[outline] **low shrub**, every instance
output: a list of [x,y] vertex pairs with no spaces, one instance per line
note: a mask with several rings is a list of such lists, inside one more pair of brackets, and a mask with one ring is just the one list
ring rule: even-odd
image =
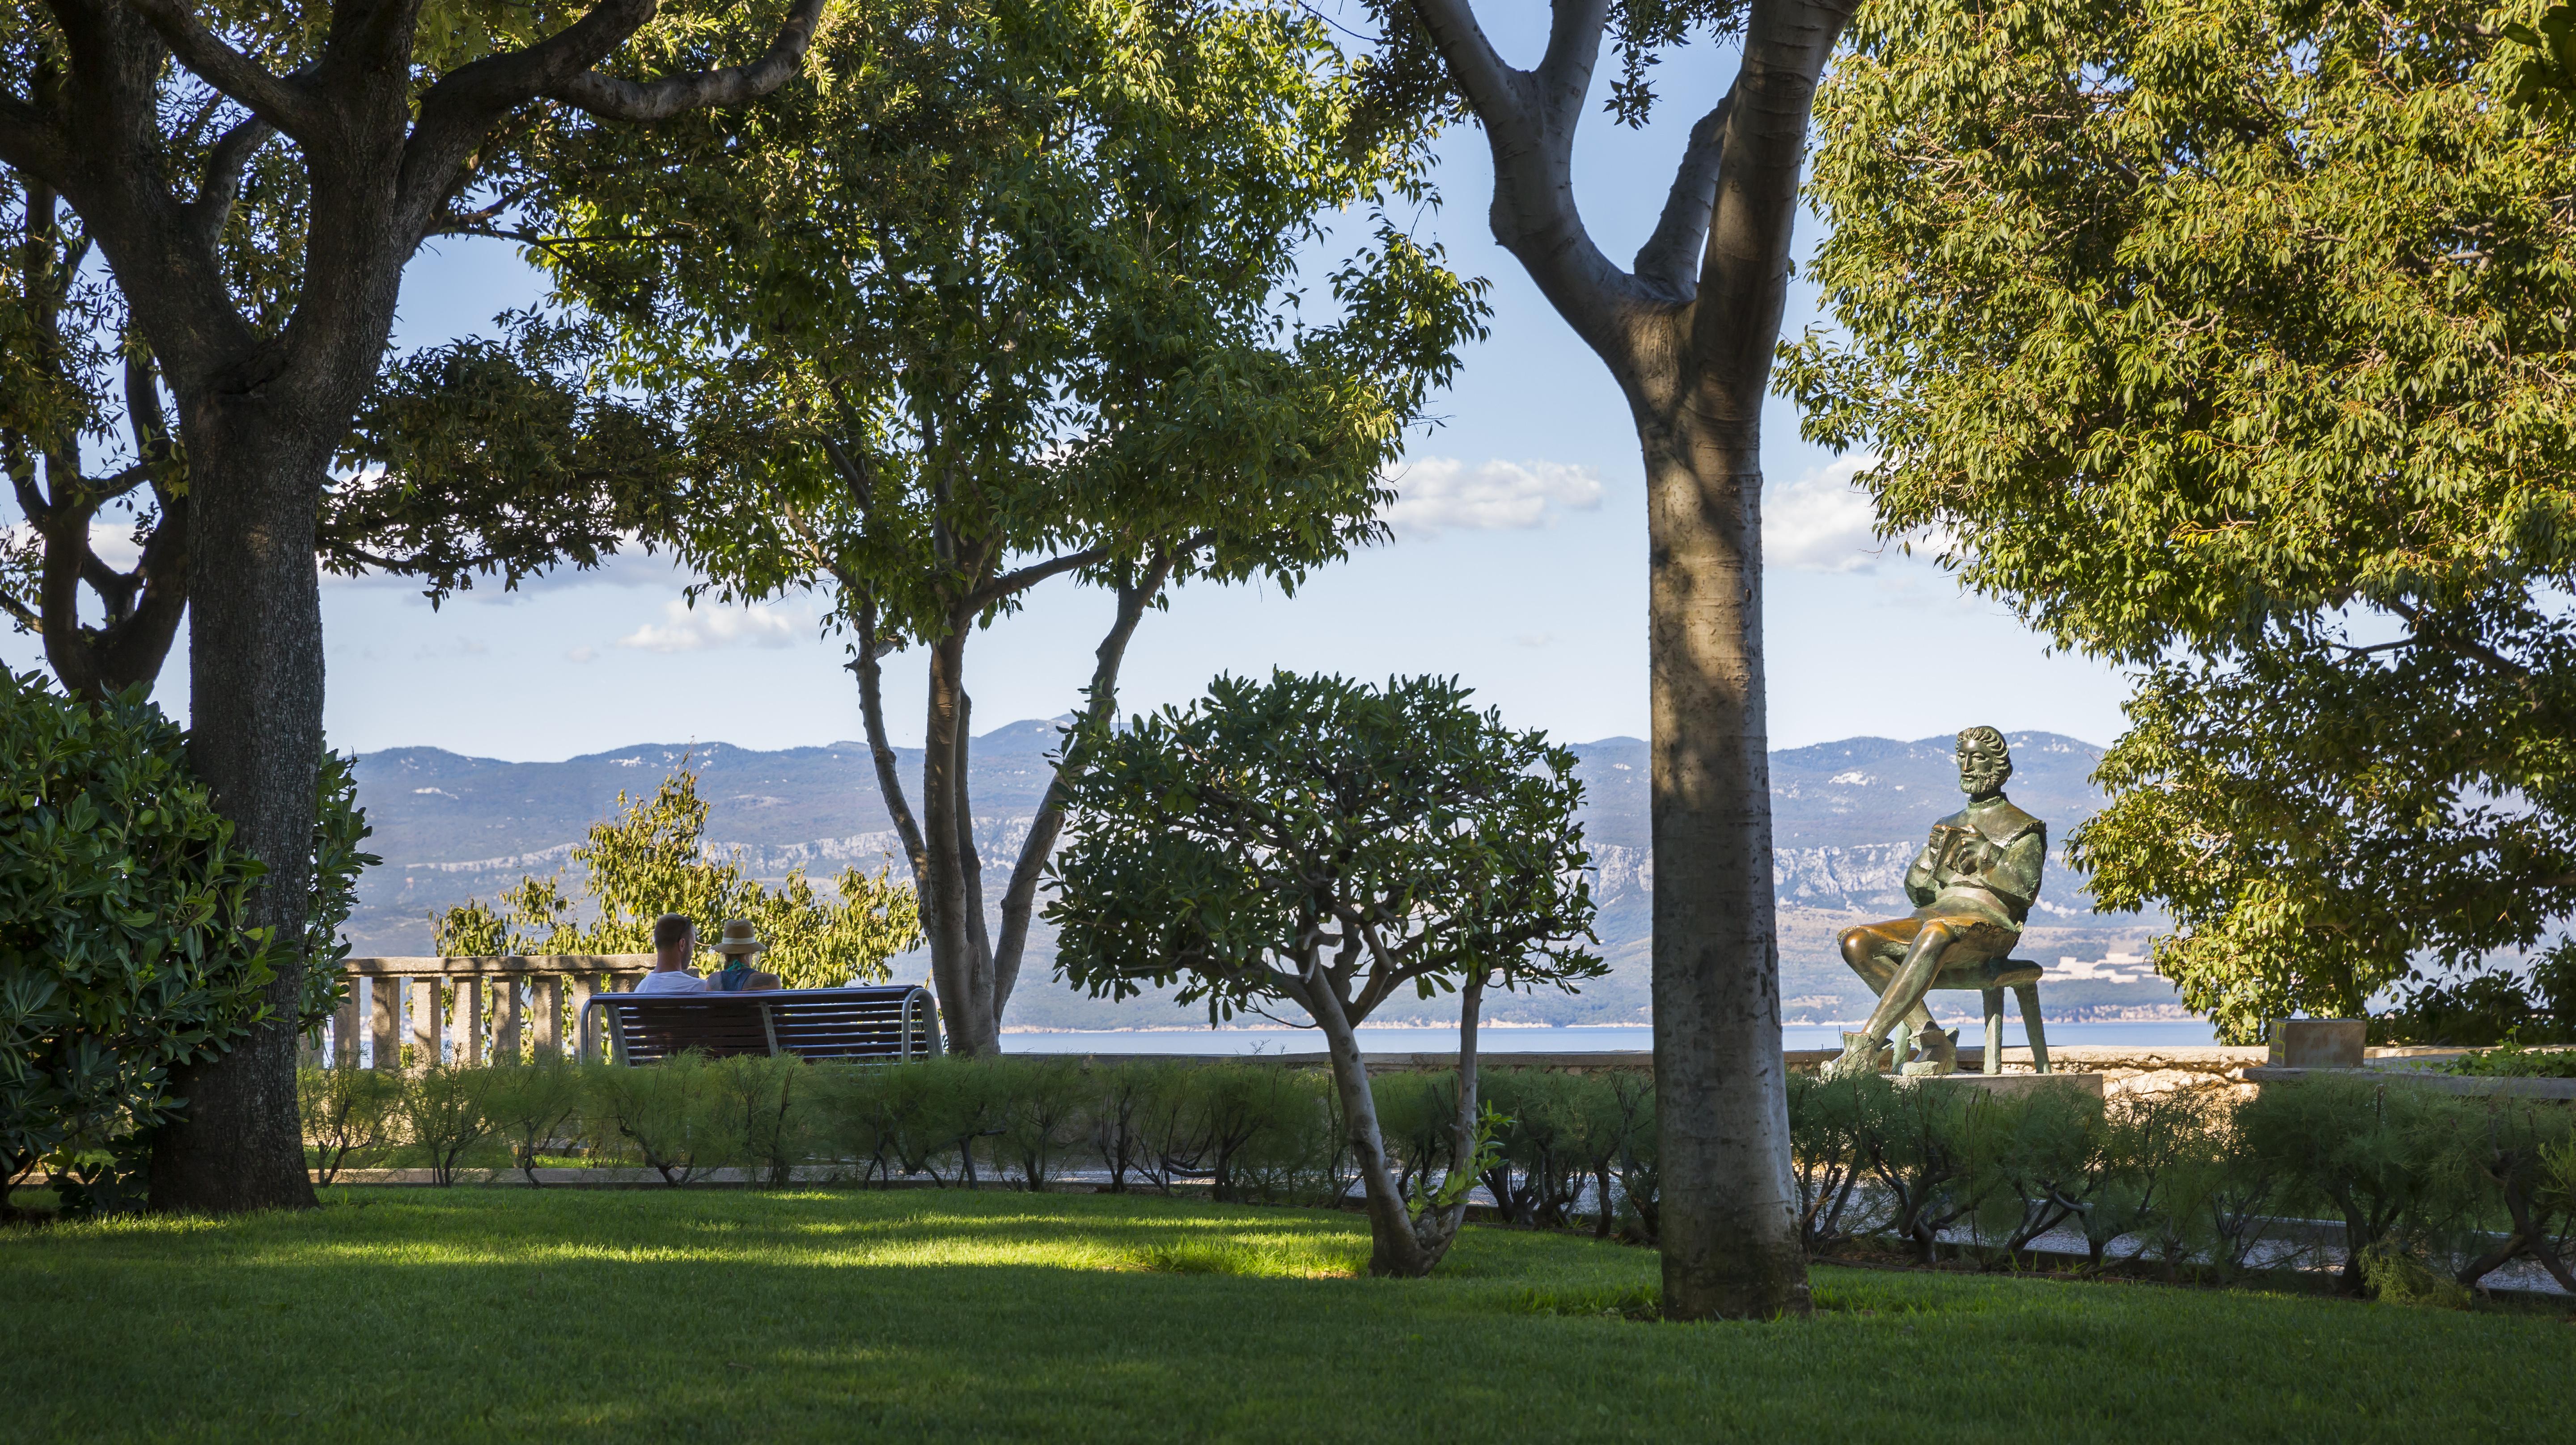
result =
[[2443,1065],[2445,1072],[2461,1075],[2487,1077],[2521,1077],[2576,1078],[2576,1048],[2529,1048],[2516,1043],[2464,1055]]
[[320,1184],[330,1184],[343,1167],[367,1167],[379,1160],[394,1138],[403,1085],[402,1076],[393,1072],[343,1068],[325,1069],[305,1067],[298,1074],[299,1111],[302,1119],[304,1142]]
[[497,1070],[440,1063],[427,1066],[408,1077],[399,1092],[398,1108],[407,1142],[430,1170],[434,1184],[452,1185],[466,1156],[494,1132],[495,1126],[487,1107]]
[[692,1051],[651,1067],[633,1068],[606,1066],[585,1070],[584,1112],[587,1132],[607,1158],[639,1162],[676,1187],[738,1162],[747,1150],[740,1113],[732,1107],[739,1095],[732,1076],[746,1060],[711,1060]]
[[[2551,1100],[2453,1098],[2392,1079],[2307,1081],[2240,1102],[2225,1088],[2098,1100],[2069,1089],[1998,1095],[1977,1089],[1793,1076],[1787,1094],[1800,1238],[1815,1256],[1884,1238],[1929,1263],[1954,1243],[2009,1268],[2051,1231],[2078,1233],[2094,1271],[2127,1259],[2221,1283],[2255,1270],[2324,1262],[2355,1292],[2423,1302],[2476,1286],[2516,1261],[2534,1261],[2576,1292],[2576,1112]],[[1117,1190],[1203,1184],[1218,1199],[1308,1205],[1348,1202],[1353,1165],[1330,1074],[1249,1061],[1208,1065],[1153,1060],[945,1059],[882,1067],[688,1055],[647,1069],[541,1062],[414,1071],[308,1070],[299,1081],[308,1147],[322,1176],[379,1159],[426,1164],[441,1183],[477,1161],[516,1165],[533,1185],[539,1155],[583,1148],[598,1163],[641,1163],[675,1186],[739,1167],[747,1183],[783,1184],[815,1165],[855,1180],[973,1184],[991,1176],[1043,1190],[1089,1156]],[[1591,1230],[1652,1244],[1659,1207],[1652,1077],[1632,1070],[1579,1075],[1500,1070],[1488,1075],[1492,1149],[1477,1166],[1508,1220],[1541,1227],[1572,1225],[1589,1190]],[[1409,1192],[1438,1189],[1448,1168],[1455,1074],[1429,1070],[1372,1079],[1384,1133]],[[2337,1239],[2283,1226],[2320,1213],[2342,1226]]]
[[[541,1154],[570,1145],[563,1136],[582,1112],[587,1082],[581,1070],[559,1056],[538,1055],[528,1062],[503,1064],[493,1068],[484,1106],[494,1136],[508,1147],[511,1161],[532,1188],[542,1185],[537,1173]],[[335,1069],[334,1073],[359,1074],[367,1071]]]

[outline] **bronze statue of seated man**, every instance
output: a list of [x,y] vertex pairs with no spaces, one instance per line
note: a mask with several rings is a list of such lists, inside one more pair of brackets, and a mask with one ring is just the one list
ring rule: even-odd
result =
[[2005,737],[1992,727],[1973,727],[1958,734],[1957,764],[1967,807],[1937,823],[1904,879],[1907,898],[1918,905],[1912,916],[1847,928],[1838,935],[1844,961],[1880,992],[1880,1001],[1860,1032],[1844,1034],[1845,1052],[1827,1068],[1830,1075],[1877,1072],[1881,1053],[1899,1026],[1926,1039],[1927,1062],[1936,1073],[1955,1067],[1955,1037],[1935,1029],[1923,997],[1937,982],[1979,979],[2014,948],[2040,885],[2047,848],[2045,824],[2011,803],[2001,790],[2013,771]]

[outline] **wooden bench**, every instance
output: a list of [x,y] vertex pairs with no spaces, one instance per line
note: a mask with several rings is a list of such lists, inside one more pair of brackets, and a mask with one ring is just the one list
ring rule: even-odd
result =
[[582,1020],[584,1054],[603,1033],[611,1062],[627,1065],[651,1064],[693,1049],[713,1057],[792,1054],[806,1060],[894,1062],[940,1056],[942,1047],[937,1009],[930,993],[918,984],[843,988],[663,994],[613,993],[593,996],[585,1005]]

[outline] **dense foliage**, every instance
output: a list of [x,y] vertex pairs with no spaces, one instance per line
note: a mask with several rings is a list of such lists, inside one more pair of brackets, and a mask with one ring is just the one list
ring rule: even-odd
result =
[[0,678],[0,1184],[12,1183],[49,1156],[65,1171],[103,1162],[111,1147],[185,1104],[166,1088],[171,1066],[217,1053],[264,1014],[263,991],[276,974],[272,943],[247,926],[247,899],[264,870],[231,847],[231,831],[186,768],[181,729],[135,693],[93,707],[65,698],[31,675]]
[[1536,732],[1513,732],[1451,678],[1395,678],[1382,689],[1339,678],[1277,672],[1266,681],[1220,676],[1202,701],[1132,719],[1122,732],[1091,740],[1095,759],[1070,791],[1080,836],[1058,859],[1047,917],[1059,927],[1058,969],[1097,996],[1127,997],[1149,984],[1179,985],[1181,1002],[1205,1001],[1212,1023],[1287,1001],[1303,1007],[1330,1032],[1358,1024],[1400,989],[1428,999],[1486,979],[1501,987],[1573,986],[1606,970],[1586,948],[1592,917],[1573,755]]
[[[161,376],[131,323],[113,273],[95,264],[92,239],[52,192],[0,169],[0,464],[22,527],[0,533],[0,611],[18,631],[43,637],[48,660],[67,689],[95,697],[155,682],[184,611],[188,543],[187,460],[171,429]],[[419,578],[433,602],[491,575],[508,588],[559,565],[592,567],[622,544],[661,533],[677,439],[645,401],[581,391],[579,334],[507,314],[503,340],[469,339],[390,358],[352,427],[318,517],[322,565],[345,575],[373,571]],[[230,259],[272,288],[291,287],[280,267],[303,215],[300,174],[269,164],[230,238]]]
[[2233,1039],[2293,1010],[2349,1015],[2425,961],[2455,970],[2552,941],[2576,900],[2576,805],[2566,744],[2576,707],[2576,637],[2563,602],[2576,576],[2576,375],[2565,366],[2576,299],[2576,146],[2503,103],[2525,49],[2496,39],[2500,24],[2537,7],[2425,0],[2402,3],[2069,3],[2036,6],[1882,5],[1864,10],[1822,99],[1814,198],[1833,228],[1809,270],[1842,334],[1814,333],[1784,353],[1783,384],[1806,407],[1810,436],[1875,453],[1864,475],[1888,536],[1926,539],[1972,588],[2006,600],[2056,642],[2140,668],[2130,727],[2100,767],[2112,804],[2070,841],[2104,906],[2163,905],[2177,924],[2156,962]]
[[[966,781],[969,639],[1052,577],[1071,574],[1119,598],[1091,683],[1091,708],[1109,710],[1127,637],[1173,584],[1266,578],[1284,587],[1382,533],[1383,472],[1480,315],[1479,287],[1450,273],[1396,216],[1424,202],[1425,125],[1361,108],[1351,69],[1320,20],[1268,0],[887,0],[844,8],[818,36],[808,73],[759,104],[641,131],[565,118],[533,158],[531,204],[546,220],[544,259],[565,295],[611,328],[610,376],[675,397],[693,457],[678,518],[681,550],[728,597],[818,589],[833,599],[827,626],[848,636],[880,783],[915,876],[953,1048],[990,1051],[1017,977],[1039,873],[1058,833],[1058,800],[1042,800],[990,934]],[[882,654],[913,645],[931,650],[920,785],[898,777],[877,678]],[[665,64],[697,65],[714,35],[673,29]]]
[[[1454,678],[1394,679],[1384,688],[1278,671],[1265,683],[1220,676],[1204,699],[1080,738],[1086,765],[1066,783],[1076,840],[1057,861],[1047,918],[1058,927],[1058,972],[1095,996],[1128,997],[1146,984],[1179,985],[1178,1002],[1206,1001],[1212,1022],[1289,1003],[1319,1027],[1341,1079],[1346,1124],[1377,1240],[1376,1272],[1420,1275],[1435,1265],[1464,1215],[1465,1185],[1490,1143],[1472,1067],[1479,1002],[1486,986],[1572,988],[1606,969],[1583,945],[1594,937],[1573,755],[1536,732],[1512,733],[1493,710],[1477,713]],[[1405,988],[1424,999],[1459,992],[1466,1068],[1449,1145],[1459,1188],[1415,1195],[1403,1191],[1364,1077],[1354,1028]]]
[[580,871],[578,900],[566,893],[562,876],[526,877],[501,895],[502,912],[473,899],[434,920],[434,948],[449,956],[651,953],[653,923],[666,911],[694,919],[702,942],[716,938],[727,919],[748,918],[769,947],[758,963],[788,987],[827,987],[888,978],[886,960],[918,945],[920,936],[914,890],[878,872],[844,868],[833,898],[820,896],[798,867],[775,890],[744,876],[738,860],[710,854],[703,839],[709,806],[697,795],[695,774],[684,770],[665,780],[650,799],[631,800],[621,791],[617,816],[594,825],[570,856]]

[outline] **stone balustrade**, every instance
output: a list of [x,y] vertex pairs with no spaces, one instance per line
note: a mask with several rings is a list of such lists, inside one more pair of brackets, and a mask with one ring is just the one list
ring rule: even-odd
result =
[[595,992],[627,988],[652,968],[653,954],[605,955],[355,957],[343,961],[350,992],[333,1018],[326,1038],[310,1044],[313,1060],[343,1067],[392,1068],[403,1062],[407,1047],[414,1067],[433,1059],[473,1065],[545,1052],[590,1057],[597,1046],[578,1032],[583,1006]]

